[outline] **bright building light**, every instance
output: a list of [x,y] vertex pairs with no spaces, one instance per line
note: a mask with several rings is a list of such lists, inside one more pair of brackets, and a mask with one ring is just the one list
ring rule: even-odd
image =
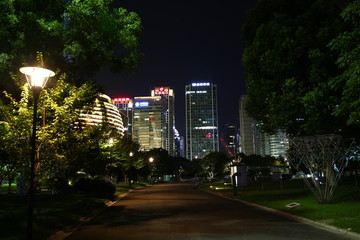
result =
[[210,86],[210,83],[206,82],[204,83],[192,83],[193,88],[194,87],[209,86]]

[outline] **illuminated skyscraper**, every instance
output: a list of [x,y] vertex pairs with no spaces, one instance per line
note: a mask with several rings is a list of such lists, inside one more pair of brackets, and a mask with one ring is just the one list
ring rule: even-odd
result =
[[146,151],[150,150],[154,148],[164,148],[162,137],[163,139],[162,127],[164,119],[163,118],[163,110],[162,106],[161,97],[157,96],[152,97],[148,96],[146,97],[134,97],[133,122],[133,140],[138,142],[140,145],[142,150]]
[[164,149],[166,149],[171,157],[176,155],[175,150],[175,111],[174,107],[175,97],[173,89],[171,89],[167,87],[158,87],[151,91],[151,96],[160,96],[161,98],[163,110],[164,117],[164,121],[162,126],[163,140]]
[[217,97],[217,85],[210,83],[194,83],[185,86],[186,121],[186,157],[190,160],[203,157],[205,153],[219,151],[218,130],[218,120]]
[[289,147],[289,141],[287,136],[285,132],[278,130],[275,134],[271,134],[263,133],[259,132],[257,135],[258,149],[256,153],[256,154],[264,156],[268,156],[277,157],[282,156],[284,157]]

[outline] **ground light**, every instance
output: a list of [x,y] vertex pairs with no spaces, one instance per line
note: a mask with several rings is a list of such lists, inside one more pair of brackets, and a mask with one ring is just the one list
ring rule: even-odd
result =
[[25,75],[29,86],[33,94],[34,101],[33,112],[32,136],[31,141],[31,145],[30,168],[30,174],[29,183],[28,198],[27,221],[26,239],[31,240],[32,238],[33,226],[33,206],[35,190],[35,186],[34,182],[35,176],[36,147],[36,130],[37,108],[37,104],[41,91],[44,87],[49,77],[52,77],[56,74],[52,71],[47,69],[36,67],[24,67],[19,69],[21,73]]

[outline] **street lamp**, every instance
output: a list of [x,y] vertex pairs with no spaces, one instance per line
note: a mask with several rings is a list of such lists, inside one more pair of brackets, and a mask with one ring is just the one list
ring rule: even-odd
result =
[[36,147],[36,128],[37,108],[37,104],[39,96],[41,91],[45,85],[49,77],[52,77],[56,74],[52,71],[47,69],[36,67],[23,67],[18,70],[25,75],[29,86],[33,93],[34,102],[33,113],[32,136],[31,141],[31,145],[32,151],[31,149],[30,164],[30,174],[28,196],[27,223],[27,229],[26,236],[28,240],[32,240],[33,211],[33,205],[35,189],[34,178],[35,180],[35,169]]
[[131,169],[133,165],[132,166],[133,163],[131,159],[134,155],[134,153],[133,152],[129,152],[130,163],[131,163],[130,167],[128,171],[128,178],[129,184],[129,188],[131,188]]
[[150,185],[152,182],[152,178],[153,166],[154,158],[153,157],[149,157],[150,169]]

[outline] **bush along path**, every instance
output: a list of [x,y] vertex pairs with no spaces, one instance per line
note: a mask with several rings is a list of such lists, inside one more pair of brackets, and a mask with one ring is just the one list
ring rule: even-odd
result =
[[[98,192],[92,190],[89,192],[76,190],[72,187],[69,191],[54,195],[50,191],[46,191],[36,194],[34,202],[35,205],[34,210],[33,237],[38,240],[47,239],[51,236],[54,237],[59,231],[65,233],[70,231],[78,226],[82,221],[86,221],[91,216],[99,213],[118,198],[135,188],[147,186],[145,183],[134,183],[130,189],[128,183],[118,183],[113,188],[108,186],[114,194],[111,197],[102,190]],[[13,194],[0,194],[0,201],[1,206],[0,211],[0,225],[1,231],[0,240],[17,240],[24,239],[26,227],[26,205],[27,201],[26,197]],[[52,238],[55,239],[63,239],[61,238]]]

